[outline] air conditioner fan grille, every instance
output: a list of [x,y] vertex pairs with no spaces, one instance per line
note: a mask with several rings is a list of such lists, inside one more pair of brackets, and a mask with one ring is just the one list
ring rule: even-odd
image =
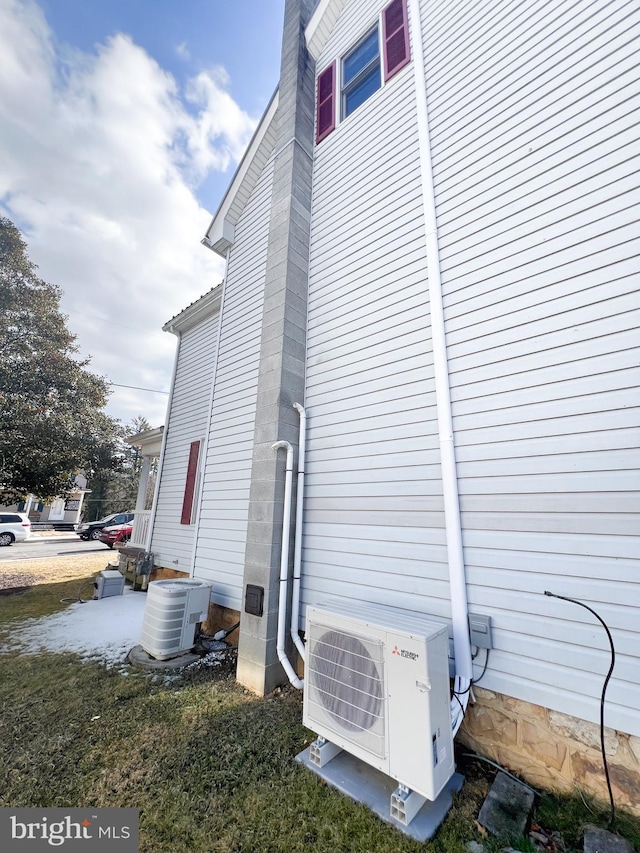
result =
[[[382,645],[367,643],[371,648],[367,648],[361,640],[353,635],[329,629],[311,644],[308,664],[312,681],[321,704],[342,729],[351,732],[363,732],[376,727],[381,720],[384,709]],[[379,660],[373,660],[372,651]]]

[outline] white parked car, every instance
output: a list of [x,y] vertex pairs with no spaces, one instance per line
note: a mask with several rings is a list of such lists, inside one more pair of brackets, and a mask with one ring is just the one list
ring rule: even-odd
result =
[[25,541],[30,537],[31,531],[31,523],[26,515],[20,513],[4,512],[0,512],[0,546],[7,546],[12,544],[16,541],[20,542]]

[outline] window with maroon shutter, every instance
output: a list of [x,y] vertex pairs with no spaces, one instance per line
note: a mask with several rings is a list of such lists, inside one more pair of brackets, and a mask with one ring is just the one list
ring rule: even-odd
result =
[[193,504],[194,500],[196,479],[198,467],[200,448],[200,441],[195,441],[191,443],[190,448],[186,479],[181,518],[180,524],[190,525],[192,521]]
[[335,128],[335,61],[323,72],[319,76],[317,80],[317,123],[316,142],[320,142],[324,138]]
[[407,17],[406,0],[394,0],[383,10],[383,28],[384,62],[385,71],[384,76],[385,82],[409,62],[410,55]]
[[360,40],[342,60],[342,117],[346,118],[381,87],[379,34],[377,25]]

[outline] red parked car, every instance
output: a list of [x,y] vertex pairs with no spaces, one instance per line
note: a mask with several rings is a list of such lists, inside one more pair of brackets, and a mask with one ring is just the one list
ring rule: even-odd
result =
[[100,531],[99,540],[108,545],[112,549],[115,543],[126,543],[130,538],[132,531],[132,522],[105,527]]

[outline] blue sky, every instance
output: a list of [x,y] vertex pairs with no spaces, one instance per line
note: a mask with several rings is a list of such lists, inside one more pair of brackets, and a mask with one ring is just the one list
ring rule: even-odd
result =
[[126,422],[141,413],[158,426],[164,419],[167,396],[118,387],[125,384],[168,392],[176,340],[159,329],[168,319],[222,279],[223,262],[199,244],[258,121],[277,84],[284,0],[238,0],[233,4],[209,0],[0,0],[0,214],[9,217],[22,229],[41,276],[63,288],[62,304],[83,356],[92,356],[91,369],[115,383],[107,411]]

